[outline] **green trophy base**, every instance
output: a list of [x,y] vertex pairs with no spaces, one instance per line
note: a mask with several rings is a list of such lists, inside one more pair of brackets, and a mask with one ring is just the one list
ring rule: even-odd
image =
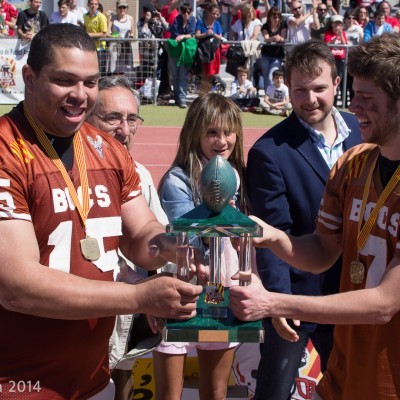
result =
[[[164,342],[254,342],[259,343],[264,341],[264,332],[261,320],[250,322],[239,321],[232,313],[228,306],[229,293],[229,289],[225,287],[225,294],[223,303],[215,305],[209,304],[204,302],[204,291],[201,295],[197,303],[197,316],[187,321],[168,320],[162,334]],[[224,314],[226,310],[226,317],[211,317],[208,315],[218,315],[218,309],[221,309]]]

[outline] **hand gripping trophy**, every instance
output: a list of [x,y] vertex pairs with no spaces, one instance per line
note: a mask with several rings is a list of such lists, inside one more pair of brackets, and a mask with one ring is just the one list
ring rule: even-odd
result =
[[[197,316],[189,321],[172,323],[168,322],[164,330],[164,341],[170,341],[240,341],[257,342],[262,341],[262,332],[261,323],[245,323],[236,319],[230,312],[227,306],[228,302],[229,290],[222,285],[221,268],[222,237],[240,237],[239,268],[239,284],[244,286],[250,283],[251,271],[252,237],[262,235],[262,228],[252,220],[229,204],[237,189],[237,183],[235,171],[227,160],[219,155],[209,161],[202,171],[200,182],[200,192],[203,204],[174,220],[167,227],[167,234],[177,237],[177,278],[189,281],[189,264],[190,256],[189,237],[195,235],[203,238],[207,238],[209,246],[209,280],[206,284],[203,293],[198,303]],[[228,330],[221,336],[221,330]]]

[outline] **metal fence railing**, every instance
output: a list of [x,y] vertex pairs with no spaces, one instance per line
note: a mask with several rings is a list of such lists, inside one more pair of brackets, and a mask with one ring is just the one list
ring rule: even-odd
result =
[[[119,74],[125,75],[132,83],[133,87],[139,91],[142,103],[153,104],[157,104],[157,99],[159,80],[161,71],[159,62],[162,52],[166,51],[167,41],[163,39],[143,39],[131,38],[127,39],[115,38],[106,38],[101,40],[101,46],[103,50],[99,52],[100,76]],[[346,103],[345,98],[347,91],[347,68],[346,64],[341,84],[342,102],[342,108],[344,108]],[[194,75],[189,82],[188,92],[191,94],[196,94],[196,86],[198,78]],[[328,46],[336,48],[346,48],[345,63],[347,64],[348,48],[352,46],[336,44]],[[283,45],[285,49],[285,56],[293,45],[287,43]],[[237,41],[224,41],[224,44],[241,44]],[[260,48],[264,43],[260,42]],[[280,43],[275,45],[282,46]]]

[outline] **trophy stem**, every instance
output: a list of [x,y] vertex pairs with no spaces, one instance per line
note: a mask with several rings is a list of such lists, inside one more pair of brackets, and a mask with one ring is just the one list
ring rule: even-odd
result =
[[220,304],[224,302],[225,297],[224,294],[224,288],[222,284],[221,273],[221,258],[222,248],[221,244],[222,238],[218,236],[211,236],[209,242],[210,255],[209,258],[210,278],[209,283],[206,287],[204,300],[209,306],[203,309],[203,317],[220,318],[227,318],[227,307]]
[[246,286],[250,284],[251,280],[251,271],[252,249],[252,239],[249,233],[242,233],[240,236],[240,242],[239,265],[239,286]]
[[221,284],[221,237],[213,236],[209,238],[209,249],[210,253],[209,258],[210,278],[210,282],[216,284]]
[[177,239],[176,257],[177,271],[177,278],[184,281],[190,281],[190,250],[188,236],[187,232],[179,232]]

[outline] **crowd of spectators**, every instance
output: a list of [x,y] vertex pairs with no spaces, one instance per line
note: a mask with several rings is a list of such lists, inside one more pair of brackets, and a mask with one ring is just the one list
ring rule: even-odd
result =
[[[191,3],[180,0],[167,0],[166,6],[157,0],[152,0],[140,10],[138,19],[129,14],[129,0],[117,0],[115,10],[103,10],[98,0],[89,0],[86,8],[78,7],[77,0],[58,0],[58,9],[48,17],[41,9],[41,0],[29,0],[27,9],[19,12],[5,0],[0,0],[0,36],[17,36],[26,41],[31,41],[34,35],[49,23],[70,23],[82,26],[96,42],[101,75],[123,74],[133,70],[135,66],[133,42],[117,40],[113,42],[109,38],[131,38],[148,39],[139,41],[139,67],[148,72],[141,74],[143,79],[153,75],[154,67],[159,84],[157,88],[159,104],[169,104],[171,99],[182,108],[186,108],[188,85],[188,77],[197,75],[201,90],[212,88],[215,77],[219,76],[221,62],[225,61],[224,56],[229,45],[224,40],[241,42],[248,60],[243,66],[248,72],[248,78],[256,89],[256,96],[261,89],[265,94],[268,86],[273,84],[273,71],[285,70],[285,55],[292,45],[313,39],[327,42],[332,49],[343,86],[334,102],[345,107],[352,96],[352,78],[347,75],[345,63],[347,47],[358,44],[384,32],[400,32],[400,11],[394,11],[388,1],[351,1],[345,5],[333,0],[289,1],[262,0],[263,7],[259,7],[260,1],[248,0],[198,0],[194,11]],[[168,43],[157,41],[153,39],[168,39]]]

